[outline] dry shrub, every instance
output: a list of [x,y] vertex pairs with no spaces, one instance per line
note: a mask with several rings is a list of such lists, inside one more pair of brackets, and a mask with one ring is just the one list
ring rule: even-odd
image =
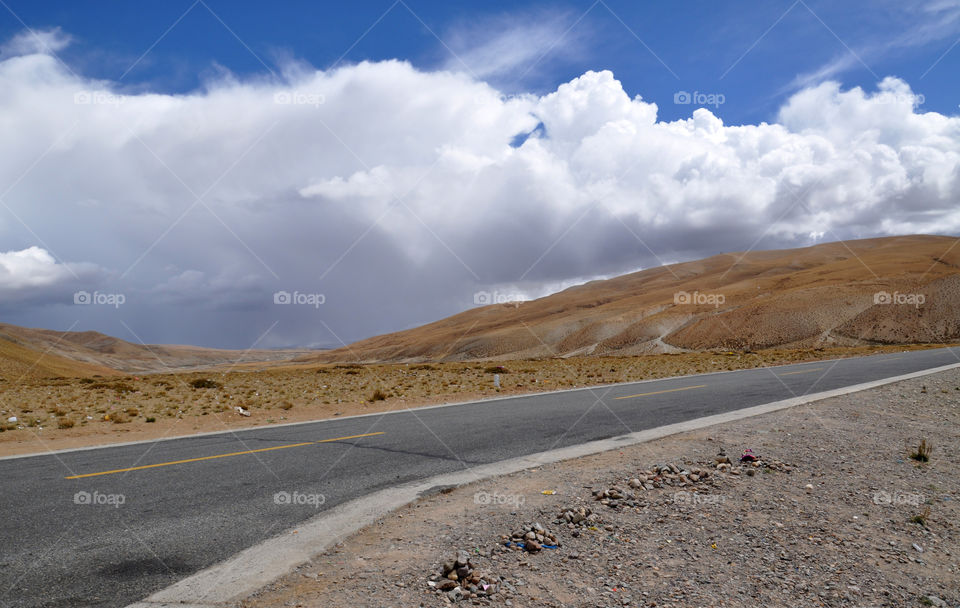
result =
[[189,385],[196,389],[218,389],[223,386],[219,383],[210,379],[202,378],[192,380]]
[[918,462],[924,463],[929,462],[932,451],[932,446],[927,443],[926,439],[922,439],[919,444],[917,449],[910,454],[910,458]]

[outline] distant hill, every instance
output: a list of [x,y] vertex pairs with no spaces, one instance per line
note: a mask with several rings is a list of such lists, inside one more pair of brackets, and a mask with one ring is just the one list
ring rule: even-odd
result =
[[171,371],[252,362],[286,361],[310,351],[304,350],[271,351],[267,350],[235,351],[188,346],[142,345],[132,343],[97,332],[64,332],[42,329],[33,329],[0,323],[0,377],[21,376],[29,370],[29,375],[88,376],[95,374],[141,373]]
[[520,358],[583,355],[630,355],[704,349],[756,349],[782,347],[942,342],[960,340],[960,238],[922,235],[880,238],[824,244],[798,249],[723,254],[701,260],[664,266],[579,286],[533,301],[479,307],[421,327],[366,339],[347,347],[299,358],[302,362],[456,360],[494,358]]

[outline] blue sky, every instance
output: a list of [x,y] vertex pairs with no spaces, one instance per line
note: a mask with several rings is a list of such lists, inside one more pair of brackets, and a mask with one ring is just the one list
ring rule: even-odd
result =
[[[419,2],[415,0],[354,3],[294,1],[267,4],[245,1],[96,2],[5,0],[8,11],[0,20],[0,38],[7,39],[27,27],[42,30],[58,27],[75,40],[60,56],[81,74],[116,81],[133,89],[180,93],[193,90],[224,69],[241,76],[280,74],[283,63],[296,58],[322,70],[340,63],[401,58],[422,69],[466,69],[504,90],[546,92],[588,70],[610,69],[628,92],[658,104],[662,120],[689,116],[692,107],[672,103],[678,91],[722,95],[723,104],[713,109],[728,125],[771,121],[787,95],[827,74],[848,86],[874,87],[885,75],[905,79],[924,100],[923,109],[956,114],[960,100],[960,50],[953,48],[960,37],[957,2],[831,1],[643,2]],[[506,61],[502,69],[490,74],[483,62],[482,47],[492,44],[490,52]],[[497,41],[512,29],[519,33],[516,38]]]
[[960,0],[841,2],[817,1],[518,3],[495,2],[265,3],[207,0],[148,3],[0,0],[0,320],[27,326],[100,331],[134,341],[232,347],[331,346],[432,321],[482,303],[481,292],[508,299],[535,298],[584,281],[727,252],[806,246],[822,242],[912,233],[960,234]]

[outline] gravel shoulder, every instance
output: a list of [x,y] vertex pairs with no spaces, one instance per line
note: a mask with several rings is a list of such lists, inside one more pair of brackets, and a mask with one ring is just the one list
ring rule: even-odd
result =
[[[240,604],[244,608],[303,606],[447,606],[452,605],[553,606],[850,606],[859,607],[960,606],[960,476],[960,371],[953,370],[794,408],[464,486],[421,499],[353,535]],[[934,447],[929,462],[921,463],[909,457],[923,438]],[[760,463],[739,462],[748,447]]]

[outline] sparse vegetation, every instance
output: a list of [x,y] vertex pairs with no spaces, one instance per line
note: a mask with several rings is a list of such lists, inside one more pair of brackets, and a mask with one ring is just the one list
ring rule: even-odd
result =
[[57,428],[62,429],[69,429],[74,427],[75,423],[72,419],[62,417],[57,420]]
[[[287,419],[302,420],[431,404],[448,399],[464,400],[491,395],[507,395],[596,384],[653,379],[687,374],[697,370],[739,369],[815,360],[824,357],[836,357],[905,350],[901,345],[877,348],[793,349],[763,351],[732,356],[711,352],[691,352],[667,356],[542,358],[519,361],[425,362],[414,364],[326,364],[315,367],[296,367],[220,373],[155,374],[145,378],[78,376],[59,378],[26,378],[3,386],[5,402],[14,406],[0,421],[6,441],[21,441],[42,425],[44,436],[66,431],[58,428],[60,418],[74,421],[73,435],[82,428],[85,436],[105,435],[143,425],[152,418],[157,431],[181,418],[197,422],[196,431],[217,430],[226,425],[263,424],[270,413],[279,409]],[[237,405],[255,414],[249,418],[235,414]],[[501,374],[501,389],[493,387],[492,374]],[[6,420],[14,414],[19,419],[13,424]],[[902,450],[907,457],[916,444]],[[928,437],[925,454],[930,458]]]
[[929,462],[932,451],[932,447],[927,443],[926,439],[922,439],[919,444],[916,450],[915,450],[910,454],[910,458],[918,462],[923,463]]
[[201,378],[192,380],[189,384],[195,389],[218,389],[222,387],[222,385],[216,381],[204,378]]
[[931,510],[929,506],[926,506],[922,512],[911,517],[910,522],[926,527],[928,522]]

